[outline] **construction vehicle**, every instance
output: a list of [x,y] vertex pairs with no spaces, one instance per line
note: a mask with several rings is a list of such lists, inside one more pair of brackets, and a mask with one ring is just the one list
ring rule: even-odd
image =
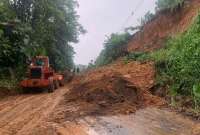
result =
[[59,86],[63,86],[64,84],[64,76],[61,74],[56,73],[50,66],[49,62],[49,58],[46,56],[37,56],[32,59],[28,68],[27,77],[28,78],[22,81],[21,80],[20,86],[24,89],[26,90],[29,89],[43,88],[48,89],[48,92],[54,92],[55,89],[59,88]]

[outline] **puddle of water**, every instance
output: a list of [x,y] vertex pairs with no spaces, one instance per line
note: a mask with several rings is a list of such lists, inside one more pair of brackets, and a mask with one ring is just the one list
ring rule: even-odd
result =
[[94,118],[89,117],[82,120],[81,119],[81,123],[87,127],[88,127],[88,134],[90,135],[200,135],[200,130],[195,131],[195,134],[194,133],[194,128],[196,124],[190,120],[182,116],[175,113],[164,110],[161,110],[153,108],[149,108],[142,110],[138,111],[135,115],[123,116],[102,117]]

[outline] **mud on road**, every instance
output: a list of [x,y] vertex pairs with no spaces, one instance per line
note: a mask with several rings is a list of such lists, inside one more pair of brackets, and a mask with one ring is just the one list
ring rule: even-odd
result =
[[33,134],[33,132],[36,128],[36,126],[41,124],[40,123],[46,118],[48,118],[49,114],[53,111],[54,107],[58,104],[61,99],[63,94],[66,93],[67,89],[68,88],[64,87],[51,94],[47,93],[25,95],[9,97],[4,99],[0,101],[0,134],[3,135],[24,135]]
[[[0,101],[0,135],[170,135],[199,135],[198,125],[190,120],[174,113],[168,111],[152,108],[143,109],[136,112],[136,114],[127,115],[105,116],[91,116],[83,117],[74,121],[64,121],[60,124],[50,120],[51,114],[59,103],[63,99],[65,94],[68,92],[68,88],[64,87],[51,94],[45,93],[30,95],[25,95],[10,97]],[[73,109],[73,104],[70,108]]]
[[75,78],[70,85],[59,89],[52,93],[44,93],[13,96],[0,100],[0,135],[200,135],[200,131],[198,124],[178,114],[165,110],[159,109],[163,104],[163,99],[153,94],[148,90],[154,85],[154,70],[153,63],[144,63],[132,62],[125,65],[121,62],[94,70],[85,74],[79,78]]

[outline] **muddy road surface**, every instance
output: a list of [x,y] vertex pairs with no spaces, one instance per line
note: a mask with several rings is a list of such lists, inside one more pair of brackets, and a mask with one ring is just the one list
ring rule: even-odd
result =
[[33,94],[17,96],[9,97],[4,99],[0,101],[0,135],[200,135],[199,128],[198,124],[182,116],[175,113],[169,111],[152,108],[148,108],[137,111],[135,114],[124,116],[126,115],[112,116],[89,116],[72,121],[68,121],[61,123],[57,123],[50,120],[51,114],[62,99],[64,95],[68,92],[68,87],[64,87],[51,94],[47,93]]
[[32,134],[32,131],[34,131],[37,125],[41,123],[45,118],[48,118],[48,115],[53,111],[54,107],[58,104],[61,99],[63,94],[66,93],[67,89],[68,88],[64,87],[57,90],[55,91],[57,92],[51,93],[29,94],[25,95],[10,97],[7,98],[0,101],[0,135],[21,135]]

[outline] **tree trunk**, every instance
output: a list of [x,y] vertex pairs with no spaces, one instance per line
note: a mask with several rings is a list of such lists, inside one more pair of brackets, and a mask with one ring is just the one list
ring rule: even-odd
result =
[[10,74],[11,79],[14,80],[16,78],[15,73],[13,69],[14,68],[9,67],[8,69]]

